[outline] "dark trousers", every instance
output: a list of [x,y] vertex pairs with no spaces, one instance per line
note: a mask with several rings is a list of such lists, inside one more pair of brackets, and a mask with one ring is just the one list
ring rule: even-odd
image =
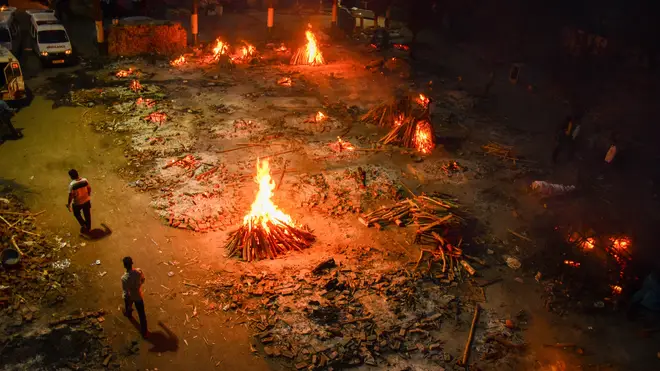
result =
[[11,121],[10,114],[0,113],[0,142],[3,138],[12,139],[18,139],[23,137],[22,133],[15,129]]
[[[91,229],[91,202],[89,201],[85,203],[80,205],[73,204],[73,213],[78,222],[80,226],[88,231]],[[81,215],[81,211],[82,213],[84,215]]]
[[134,301],[129,298],[125,298],[125,314],[130,317],[132,314],[132,309],[133,303],[138,313],[140,325],[140,330],[143,335],[147,333],[147,323],[145,311],[144,307],[144,303],[142,300]]

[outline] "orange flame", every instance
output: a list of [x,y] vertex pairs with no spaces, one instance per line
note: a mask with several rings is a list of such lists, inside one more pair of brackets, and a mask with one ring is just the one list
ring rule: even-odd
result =
[[565,264],[572,267],[576,268],[580,266],[581,264],[581,263],[570,260],[564,260],[564,264]]
[[123,78],[133,74],[133,72],[134,72],[132,68],[127,69],[129,70],[120,70],[114,75],[118,78]]
[[292,85],[292,80],[288,77],[284,77],[277,80],[277,84],[283,86],[291,87]]
[[624,251],[626,250],[630,247],[631,243],[629,238],[625,237],[616,238],[612,237],[610,240],[612,244],[613,249],[619,251]]
[[277,52],[286,52],[288,50],[286,46],[282,43],[279,47],[274,50]]
[[316,121],[314,122],[320,122],[326,119],[326,117],[321,111],[317,112],[314,120]]
[[341,137],[337,137],[337,141],[330,144],[330,147],[336,152],[351,151],[355,151],[356,148],[350,142],[341,140]]
[[269,163],[268,160],[261,161],[257,159],[257,174],[254,181],[259,185],[259,189],[257,193],[256,198],[251,207],[251,212],[244,217],[244,225],[251,225],[260,224],[266,231],[270,231],[266,222],[277,224],[293,226],[294,223],[291,217],[278,209],[271,199],[275,188],[275,184],[270,175]]
[[143,87],[142,86],[138,80],[132,80],[129,86],[129,88],[135,92],[141,91]]
[[217,40],[216,38],[216,45],[213,49],[213,57],[214,61],[219,59],[221,55],[225,55],[227,54],[229,49],[229,45],[218,38]]
[[618,295],[622,293],[623,289],[621,286],[615,285],[610,285],[610,286],[614,295]]
[[429,154],[434,148],[435,144],[433,138],[433,129],[431,125],[428,121],[423,120],[418,122],[416,126],[415,135],[413,139],[413,143],[416,149],[423,154]]
[[186,60],[185,56],[183,55],[180,56],[180,57],[174,60],[170,61],[170,65],[175,67],[178,66],[185,64]]
[[256,52],[256,48],[252,45],[245,42],[244,41],[245,45],[237,49],[237,51],[231,58],[232,61],[238,63],[245,62],[249,61],[251,57],[255,56]]
[[427,109],[430,101],[429,98],[422,94],[419,94],[419,96],[416,100],[417,103],[421,105],[424,109]]
[[318,48],[318,47],[315,35],[311,31],[307,30],[306,33],[306,37],[308,42],[306,48],[307,60],[307,64],[312,65],[319,65],[325,63],[321,53]]
[[399,114],[394,120],[394,126],[397,127],[401,126],[403,123],[405,119],[404,115],[403,114]]

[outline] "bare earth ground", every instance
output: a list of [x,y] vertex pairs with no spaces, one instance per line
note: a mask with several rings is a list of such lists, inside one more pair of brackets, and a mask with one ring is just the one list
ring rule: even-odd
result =
[[[217,284],[243,282],[245,277],[271,274],[287,283],[305,273],[330,256],[343,265],[339,278],[410,270],[419,255],[419,246],[411,245],[411,231],[367,229],[358,222],[356,213],[331,214],[335,206],[310,208],[303,190],[305,179],[318,174],[330,175],[357,166],[384,166],[392,177],[417,192],[440,191],[454,195],[477,221],[472,252],[486,259],[491,267],[479,271],[486,278],[502,277],[502,282],[487,286],[471,360],[481,369],[504,370],[617,369],[654,370],[658,363],[652,344],[641,342],[632,327],[609,315],[555,315],[545,310],[541,292],[544,287],[534,280],[536,270],[528,267],[513,272],[504,262],[503,255],[526,256],[535,248],[506,231],[530,231],[539,219],[550,217],[542,202],[525,192],[534,175],[529,173],[530,164],[509,165],[481,153],[480,146],[494,140],[516,145],[519,153],[539,162],[539,135],[511,135],[492,115],[488,118],[469,108],[446,107],[462,116],[457,122],[442,122],[437,128],[445,143],[420,164],[401,152],[364,152],[348,158],[331,157],[326,145],[350,128],[344,138],[361,147],[368,147],[385,132],[346,118],[335,118],[324,133],[301,121],[335,102],[365,109],[392,96],[396,87],[408,85],[398,77],[368,72],[363,68],[372,58],[366,49],[341,45],[322,47],[330,64],[319,68],[294,67],[272,63],[249,66],[174,69],[164,64],[152,65],[143,61],[128,61],[89,73],[114,82],[108,73],[134,65],[146,74],[141,83],[159,87],[169,98],[157,105],[168,114],[168,122],[155,130],[136,125],[116,130],[137,111],[118,113],[114,106],[55,107],[49,97],[60,97],[62,80],[46,81],[56,70],[28,83],[38,92],[35,99],[13,119],[16,126],[24,129],[25,138],[0,145],[0,172],[3,182],[13,185],[32,210],[47,210],[39,219],[44,229],[77,247],[71,263],[84,279],[76,293],[53,311],[60,315],[76,309],[106,309],[104,327],[116,353],[114,361],[122,369],[197,369],[248,370],[292,368],[292,362],[282,357],[267,357],[254,335],[258,330],[248,310],[222,309],[233,301],[214,295]],[[272,158],[273,170],[290,169],[273,201],[299,222],[310,225],[318,240],[311,249],[274,260],[247,264],[225,256],[224,239],[248,209],[257,188],[251,180],[256,158],[298,148],[303,149]],[[227,166],[227,178],[215,178],[227,224],[208,234],[168,227],[155,201],[164,193],[177,192],[177,185],[140,192],[139,181],[162,176],[162,165],[179,154],[196,153],[206,161]],[[460,358],[472,317],[474,294],[466,282],[454,286],[435,283],[430,289],[442,292],[422,301],[430,307],[415,314],[423,318],[434,312],[442,313],[441,327],[433,329],[434,341],[442,344],[440,356],[416,351],[391,352],[366,369],[455,369],[455,358]],[[121,314],[120,259],[129,254],[146,273],[145,302],[151,330],[157,334],[151,342],[140,340],[138,354],[131,355],[132,340],[137,339],[136,329]],[[111,235],[93,242],[79,238],[74,220],[64,207],[68,169],[75,167],[92,182],[94,225],[105,223],[113,230]],[[514,341],[526,341],[528,348],[519,354],[506,348],[492,360],[480,359],[488,350],[484,343],[485,332],[499,329],[506,318],[515,320]],[[432,91],[439,102],[449,102],[446,95],[457,90],[457,73],[448,67],[433,74],[447,82]],[[372,301],[361,301],[362,307],[384,319],[390,311],[368,288],[361,287]],[[457,160],[467,171],[449,178],[432,165]],[[309,340],[305,328],[282,333],[281,342],[298,343]],[[585,354],[542,346],[558,342],[579,344]],[[255,127],[249,131],[233,131],[235,119],[255,120]],[[228,17],[228,24],[256,24],[254,15]],[[314,305],[307,303],[286,303],[283,296],[281,306],[290,306],[294,315]],[[286,89],[274,83],[280,76],[291,76],[295,86]],[[458,316],[453,305],[442,304],[442,294],[459,298]],[[265,145],[243,150],[217,153],[247,142]],[[369,209],[391,200],[391,194],[364,203]],[[478,83],[461,85],[472,95],[478,94]],[[213,106],[223,104],[233,109],[220,114]],[[252,42],[265,52],[265,43],[253,36]],[[166,137],[165,143],[149,144],[152,137]],[[157,327],[161,320],[175,336]],[[456,61],[456,69],[465,68],[466,61]],[[132,103],[137,95],[121,99]],[[248,36],[223,34],[236,39]],[[117,83],[125,87],[129,80]]]

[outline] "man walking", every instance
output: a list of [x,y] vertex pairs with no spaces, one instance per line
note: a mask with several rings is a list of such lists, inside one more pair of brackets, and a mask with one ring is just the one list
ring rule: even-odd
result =
[[144,308],[143,296],[141,287],[145,280],[144,274],[139,268],[133,269],[133,261],[131,257],[124,257],[122,262],[127,272],[121,277],[122,282],[123,296],[125,303],[125,309],[124,316],[131,318],[132,316],[132,308],[134,304],[138,314],[140,325],[140,330],[143,338],[147,338],[148,336],[146,315]]
[[88,233],[91,229],[91,187],[86,178],[81,178],[76,169],[71,169],[68,173],[72,180],[69,186],[69,193],[67,205],[67,209],[70,211],[73,206],[73,214],[81,226],[80,233]]

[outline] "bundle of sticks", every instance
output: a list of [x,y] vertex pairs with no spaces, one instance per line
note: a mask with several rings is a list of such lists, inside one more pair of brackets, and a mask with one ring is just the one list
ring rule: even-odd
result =
[[487,154],[507,160],[511,160],[514,165],[518,159],[513,150],[513,147],[511,146],[499,144],[499,143],[492,142],[485,145],[483,145],[482,148]]
[[456,215],[450,210],[458,208],[455,200],[445,195],[422,195],[409,199],[403,200],[389,207],[384,207],[370,213],[363,215],[357,219],[367,227],[373,226],[380,230],[386,224],[395,224],[400,227],[413,225],[418,226],[417,237],[421,243],[423,238],[432,238],[431,234],[432,232],[449,223],[456,222],[460,222],[461,218]]
[[226,246],[225,246],[228,251],[228,256],[236,256],[245,261],[250,261],[268,258],[273,259],[277,256],[293,250],[301,251],[306,248],[310,247],[315,240],[315,236],[310,231],[295,227],[276,219],[265,221],[255,219],[244,223],[240,228],[230,234]]
[[410,117],[424,118],[427,109],[415,98],[419,94],[412,94],[412,93],[400,98],[395,98],[385,102],[372,108],[360,118],[362,122],[366,122],[374,124],[380,127],[394,127],[398,126],[405,120]]

